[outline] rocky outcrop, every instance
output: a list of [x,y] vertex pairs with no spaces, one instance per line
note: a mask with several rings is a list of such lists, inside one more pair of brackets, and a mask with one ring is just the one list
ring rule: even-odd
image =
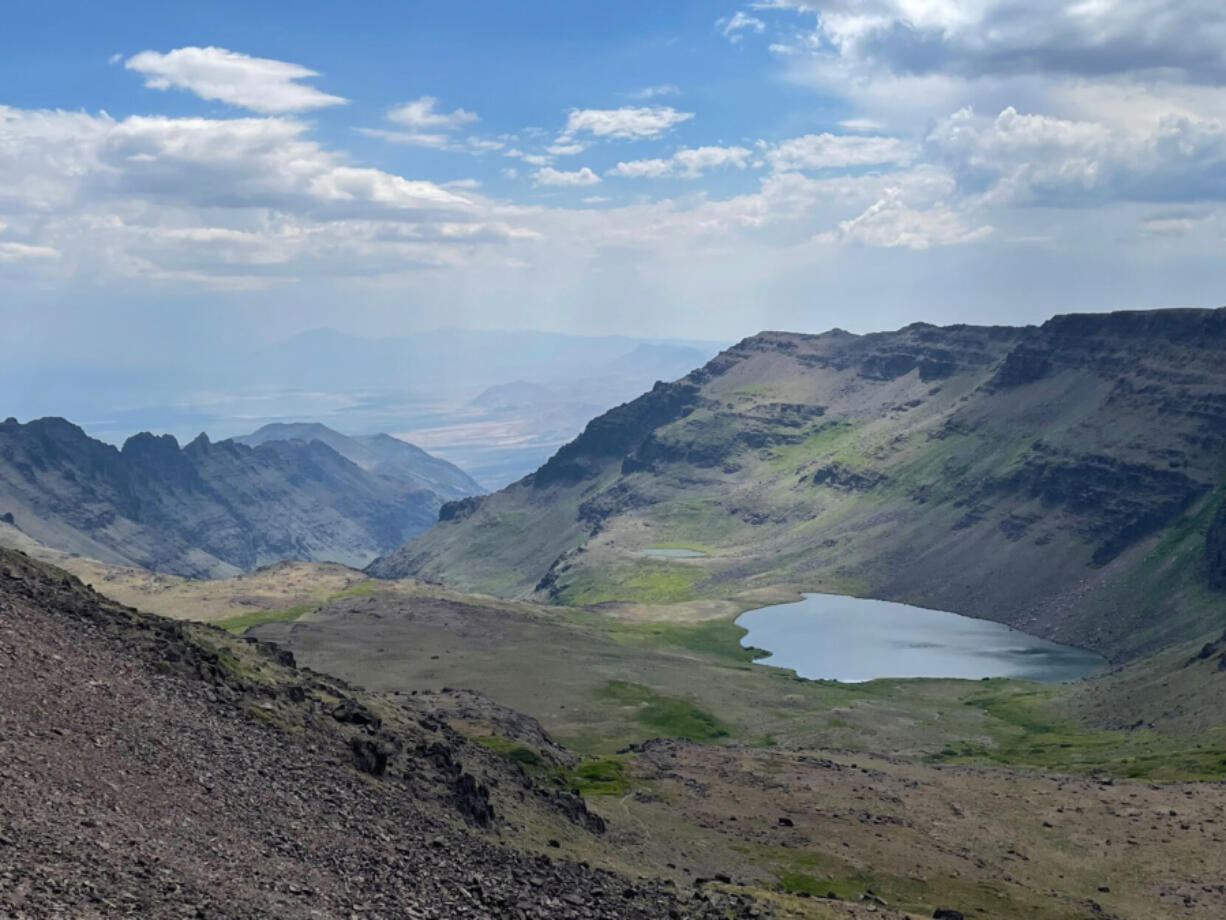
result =
[[1226,590],[1226,501],[1222,501],[1207,532],[1205,558],[1208,582],[1211,587],[1220,590]]
[[1011,388],[1038,381],[1050,373],[1051,365],[1048,355],[1045,351],[1026,346],[1020,346],[1008,354],[992,381],[993,386],[1000,388]]
[[472,496],[458,500],[446,502],[439,508],[438,522],[458,522],[466,519],[476,512],[481,506],[483,496]]
[[886,482],[889,478],[877,471],[869,469],[852,470],[840,463],[833,463],[819,469],[812,477],[812,482],[816,485],[822,485],[837,489],[858,492],[868,491]]
[[286,558],[335,561],[359,566],[433,524],[440,499],[408,484],[358,467],[320,441],[272,441],[255,448],[229,441],[213,443],[203,434],[182,449],[171,435],[135,434],[120,449],[93,439],[62,418],[0,425],[0,507],[13,510],[24,522],[28,535],[53,548],[185,576],[229,575]]
[[1207,486],[1183,473],[1142,464],[1128,463],[1100,455],[1069,455],[1037,442],[1030,453],[1013,472],[988,484],[986,492],[1009,493],[1037,500],[1047,509],[1063,508],[1077,516],[1079,532],[1085,537],[1097,541],[1092,560],[1099,565],[1108,562],[1129,546],[1174,520],[1191,506],[1206,490]]
[[694,384],[682,383],[657,383],[652,390],[635,400],[617,407],[591,421],[580,436],[563,447],[544,465],[528,478],[533,487],[540,488],[559,483],[572,483],[585,479],[600,460],[612,457],[621,458],[633,451],[653,430],[680,417],[692,407],[697,397],[698,389]]

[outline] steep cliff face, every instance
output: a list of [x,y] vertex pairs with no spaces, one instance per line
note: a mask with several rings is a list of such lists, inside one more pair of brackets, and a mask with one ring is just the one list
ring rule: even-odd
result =
[[1207,534],[1205,558],[1209,586],[1218,590],[1226,590],[1226,500],[1219,507]]
[[320,442],[275,442],[256,448],[230,442],[212,443],[203,435],[182,449],[172,436],[135,435],[119,449],[95,440],[65,420],[51,418],[20,424],[13,419],[0,426],[0,506],[13,515],[13,523],[32,537],[55,548],[172,573],[197,576],[232,574],[287,557],[361,564],[426,528],[434,519],[440,501],[436,495],[360,468]]
[[[1213,618],[1184,595],[1185,571],[1202,570],[1208,520],[1203,510],[1226,473],[1226,309],[1059,316],[1038,328],[913,325],[893,333],[856,336],[838,330],[818,336],[763,332],[734,346],[691,375],[604,415],[533,476],[455,515],[370,568],[378,575],[415,574],[472,589],[540,596],[567,603],[725,596],[768,584],[865,593],[1004,620],[1033,631],[1121,654],[1172,641]],[[707,556],[682,563],[643,558],[642,549],[669,544],[699,547]]]

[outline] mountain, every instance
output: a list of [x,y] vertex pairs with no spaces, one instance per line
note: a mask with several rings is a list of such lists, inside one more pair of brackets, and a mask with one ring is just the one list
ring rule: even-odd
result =
[[271,423],[248,435],[231,438],[235,442],[255,448],[271,442],[294,441],[320,441],[364,470],[401,481],[419,489],[437,493],[444,501],[463,498],[483,491],[477,483],[457,466],[430,454],[414,445],[386,434],[347,436],[319,423]]
[[[1226,453],[1226,310],[1162,310],[1059,316],[1035,328],[912,325],[895,332],[859,336],[836,330],[819,336],[769,332],[746,339],[679,381],[663,384],[595,419],[536,472],[496,494],[443,507],[439,525],[368,567],[377,576],[413,575],[462,588],[576,604],[622,601],[660,602],[739,596],[758,588],[781,587],[872,596],[1000,620],[1030,632],[1123,658],[1220,630]],[[683,563],[642,556],[655,546],[688,547],[707,555]]]
[[203,434],[182,448],[171,435],[137,434],[119,449],[87,436],[82,429],[60,418],[45,418],[22,424],[11,418],[0,425],[0,514],[12,515],[12,523],[30,537],[50,547],[113,562],[134,564],[158,571],[194,576],[231,575],[288,557],[362,564],[429,526],[439,508],[439,496],[395,479],[364,470],[320,441],[274,441],[255,448],[229,441],[213,443]]
[[[740,891],[679,896],[674,883],[593,867],[607,826],[578,796],[479,743],[466,740],[449,722],[448,694],[380,695],[365,692],[341,680],[297,669],[290,653],[207,626],[160,619],[108,601],[62,571],[0,548],[0,708],[5,720],[0,773],[6,794],[0,797],[0,915],[7,917],[215,917],[219,918],[410,917],[437,920],[460,917],[619,918],[747,918],[767,915]],[[579,761],[544,735],[534,721],[468,692],[461,718],[478,713],[526,733],[541,747],[534,763],[561,772]]]

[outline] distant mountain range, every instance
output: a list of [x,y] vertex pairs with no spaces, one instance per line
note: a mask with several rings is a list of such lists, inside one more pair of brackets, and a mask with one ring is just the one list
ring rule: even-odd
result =
[[250,435],[256,446],[232,440],[213,443],[203,434],[182,448],[171,435],[137,434],[119,449],[87,436],[82,429],[60,418],[46,418],[22,424],[11,418],[0,425],[0,516],[31,538],[47,546],[109,562],[131,564],[163,572],[202,577],[227,576],[286,558],[335,561],[359,566],[433,524],[442,502],[480,491],[462,471],[410,445],[384,435],[352,440],[322,426],[294,426]]
[[[1039,327],[914,326],[873,335],[762,333],[730,348],[701,368],[598,417],[534,473],[497,493],[443,508],[444,522],[369,567],[377,575],[414,575],[465,589],[577,603],[687,601],[775,587],[875,596],[1004,621],[1030,632],[1125,657],[1222,630],[1226,567],[1226,310],[1159,311],[1058,316]],[[681,563],[642,556],[654,546],[687,547],[705,555]]]
[[[171,357],[150,355],[122,363],[23,364],[19,354],[0,362],[0,392],[5,393],[6,413],[28,418],[52,415],[75,419],[91,436],[119,445],[132,433],[147,430],[172,433],[183,443],[202,430],[219,439],[245,435],[263,422],[321,422],[345,432],[388,432],[460,465],[486,489],[498,488],[536,468],[595,415],[642,392],[657,380],[674,380],[706,362],[726,343],[608,336],[583,336],[531,331],[441,330],[382,338],[368,338],[322,328],[275,343],[233,349],[199,342]],[[473,403],[484,389],[523,380],[542,388],[544,399],[510,408]]]
[[432,455],[414,445],[386,434],[379,434],[349,437],[318,423],[273,423],[262,427],[250,435],[235,437],[230,440],[253,447],[280,441],[322,442],[364,470],[398,480],[422,490],[432,492],[447,501],[481,493],[482,489],[468,474],[453,464]]

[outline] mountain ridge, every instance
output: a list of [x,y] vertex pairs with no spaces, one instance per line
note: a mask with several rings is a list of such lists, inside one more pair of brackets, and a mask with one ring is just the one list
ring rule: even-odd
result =
[[320,441],[365,470],[400,480],[421,489],[435,492],[444,501],[462,498],[484,491],[471,477],[456,465],[430,454],[416,445],[384,433],[355,436],[345,435],[320,423],[270,423],[247,435],[228,439],[254,448],[275,441]]
[[[1226,489],[1226,309],[1067,314],[1027,327],[913,324],[895,332],[854,335],[837,329],[819,335],[767,332],[745,339],[679,381],[663,384],[594,420],[537,471],[496,494],[441,511],[445,522],[368,567],[372,575],[415,575],[470,589],[581,604],[726,597],[769,584],[870,595],[997,619],[1041,635],[1126,657],[1220,628],[1204,567],[1208,526]],[[642,559],[637,554],[654,543],[693,545],[708,555],[685,563]]]
[[435,516],[441,500],[433,493],[363,470],[321,442],[274,442],[255,448],[229,441],[212,442],[204,433],[182,447],[173,436],[142,433],[129,437],[119,449],[89,437],[79,426],[53,416],[22,424],[11,418],[0,424],[0,507],[25,534],[53,548],[160,571],[197,577],[233,574],[288,557],[361,564],[428,525]]

